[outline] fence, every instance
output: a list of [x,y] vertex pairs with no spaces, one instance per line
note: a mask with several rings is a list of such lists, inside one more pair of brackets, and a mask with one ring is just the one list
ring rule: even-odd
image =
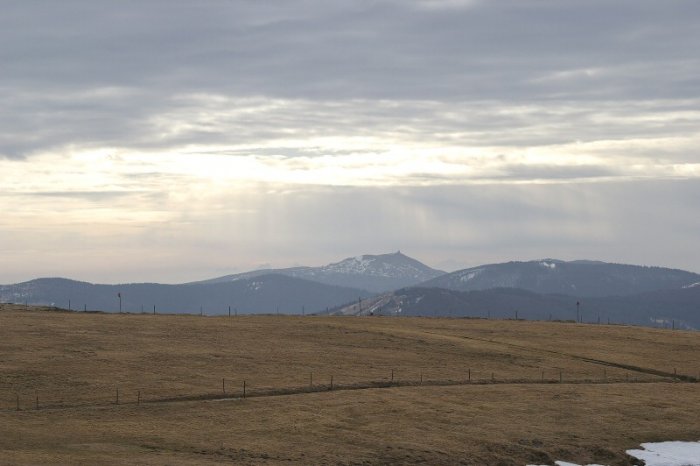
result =
[[258,397],[275,396],[334,391],[373,389],[397,387],[492,385],[523,384],[563,384],[578,385],[582,384],[657,383],[696,383],[700,381],[700,373],[695,376],[681,374],[675,367],[672,372],[641,372],[629,371],[611,376],[606,369],[602,369],[599,376],[594,378],[567,377],[566,371],[554,369],[538,369],[531,378],[510,378],[492,371],[476,372],[466,368],[463,379],[443,378],[420,371],[402,372],[403,377],[399,378],[397,371],[393,370],[380,380],[363,380],[338,378],[336,374],[320,376],[311,372],[308,376],[308,384],[283,386],[256,386],[253,380],[221,377],[217,387],[212,385],[211,390],[194,390],[190,387],[144,387],[134,388],[137,384],[125,389],[117,385],[103,384],[87,387],[58,387],[53,390],[5,389],[0,392],[0,410],[11,411],[76,408],[90,406],[125,405],[139,405],[147,403],[154,403],[238,398],[242,399]]

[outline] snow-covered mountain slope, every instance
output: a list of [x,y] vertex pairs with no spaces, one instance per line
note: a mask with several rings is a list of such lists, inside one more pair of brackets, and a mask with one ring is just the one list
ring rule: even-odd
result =
[[480,266],[449,273],[421,284],[425,287],[436,287],[459,291],[469,291],[496,288],[517,288],[545,294],[553,293],[577,296],[597,296],[630,295],[664,289],[674,289],[692,286],[700,281],[700,275],[687,271],[657,267],[650,267],[589,261],[574,261],[568,262],[550,259],[525,262],[512,262]]
[[418,261],[399,252],[379,255],[365,255],[348,258],[338,262],[318,267],[299,267],[273,270],[269,269],[224,276],[198,283],[218,283],[234,281],[271,273],[275,273],[331,285],[353,287],[375,292],[382,292],[414,285],[443,275],[445,272],[433,269]]

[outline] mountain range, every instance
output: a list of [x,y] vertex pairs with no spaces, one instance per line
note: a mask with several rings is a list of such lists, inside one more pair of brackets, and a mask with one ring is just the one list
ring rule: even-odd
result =
[[345,315],[406,315],[577,320],[588,322],[633,323],[643,325],[676,325],[683,328],[700,329],[700,274],[680,270],[590,261],[564,261],[553,259],[484,265],[447,273],[429,267],[397,251],[391,254],[357,256],[323,266],[258,270],[176,285],[166,285],[151,283],[112,285],[101,285],[58,278],[47,278],[11,285],[0,285],[0,302],[39,304],[64,308],[111,311],[147,312],[180,313],[225,314],[229,311],[241,313],[325,313]]
[[397,251],[391,254],[357,256],[319,267],[299,267],[283,269],[268,269],[214,278],[202,281],[175,285],[167,285],[152,283],[109,285],[102,285],[57,278],[45,278],[17,284],[0,286],[0,302],[30,303],[76,309],[99,310],[114,312],[119,311],[121,294],[121,310],[131,312],[150,312],[154,307],[162,312],[219,314],[228,313],[229,306],[240,313],[284,313],[288,314],[315,313],[382,292],[417,284],[445,273],[431,268]]

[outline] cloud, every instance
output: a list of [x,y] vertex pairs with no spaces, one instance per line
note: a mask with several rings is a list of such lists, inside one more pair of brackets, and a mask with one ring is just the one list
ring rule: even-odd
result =
[[[700,176],[697,151],[700,140],[700,86],[699,31],[700,3],[644,0],[504,0],[482,1],[441,0],[329,2],[320,0],[206,1],[45,2],[32,0],[4,5],[0,25],[0,128],[0,201],[3,248],[19,271],[54,263],[56,274],[85,245],[105,263],[119,262],[101,249],[120,249],[123,273],[148,264],[129,265],[127,257],[153,257],[163,265],[158,274],[189,262],[225,269],[224,258],[237,264],[304,263],[313,250],[316,263],[369,251],[396,250],[406,244],[436,262],[452,260],[459,249],[467,262],[532,254],[591,257],[599,250],[620,259],[634,258],[609,245],[618,240],[635,246],[640,256],[691,264],[680,251],[693,249],[684,231],[695,232],[693,207],[685,201]],[[656,224],[652,230],[664,239],[664,254],[651,255],[644,241],[625,241],[622,229],[632,230],[644,224],[622,205],[639,202],[661,209],[666,230]],[[676,210],[649,199],[647,187]],[[568,218],[588,219],[586,228]],[[83,273],[100,267],[95,261]]]
[[[203,278],[230,268],[251,269],[262,263],[283,266],[298,264],[319,265],[359,253],[379,253],[399,249],[436,267],[448,263],[463,267],[504,260],[527,260],[546,257],[566,259],[590,258],[647,265],[668,265],[695,270],[699,258],[693,246],[700,232],[700,222],[688,215],[700,193],[694,181],[589,184],[444,186],[387,188],[367,187],[304,187],[260,185],[255,190],[232,185],[222,192],[184,192],[181,199],[164,199],[148,213],[144,206],[104,218],[94,206],[83,219],[59,211],[52,215],[36,212],[41,221],[27,222],[32,212],[11,212],[0,221],[0,248],[8,265],[5,281],[41,275],[64,275],[96,281],[154,280],[178,282]],[[33,252],[42,256],[42,261],[21,261]],[[168,212],[169,204],[176,202],[187,206]],[[102,208],[114,207],[109,201]]]

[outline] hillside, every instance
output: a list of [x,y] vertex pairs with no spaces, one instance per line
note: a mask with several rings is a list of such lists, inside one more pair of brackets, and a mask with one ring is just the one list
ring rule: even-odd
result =
[[421,287],[429,288],[434,287],[460,291],[471,291],[495,288],[517,288],[543,294],[559,294],[583,297],[597,297],[621,295],[632,295],[666,289],[677,289],[700,282],[700,275],[687,271],[657,267],[649,267],[591,261],[574,261],[568,262],[551,259],[525,262],[512,262],[479,266],[450,273],[422,283]]
[[233,313],[271,313],[296,314],[317,312],[370,295],[367,291],[346,287],[327,285],[307,280],[276,274],[269,274],[225,283],[179,285],[143,284],[101,285],[62,279],[39,279],[14,285],[0,286],[0,302],[28,303],[54,306],[76,310],[98,310],[115,312],[120,310],[120,300],[117,294],[121,294],[121,309],[125,312],[152,312],[155,305],[156,312],[197,313],[203,312],[208,315],[227,314],[230,306]]
[[622,323],[656,327],[671,326],[688,329],[700,329],[700,287],[694,286],[679,289],[663,290],[633,295],[583,298],[558,294],[541,294],[517,288],[497,288],[465,292],[436,288],[411,287],[367,299],[359,307],[356,302],[332,310],[333,314],[342,315],[422,316],[441,317],[512,318],[535,320],[579,320],[590,323]]
[[496,465],[553,464],[555,460],[620,466],[632,464],[623,452],[649,440],[697,440],[700,397],[697,385],[700,333],[603,325],[463,319],[308,317],[273,316],[205,317],[186,315],[141,315],[50,312],[0,304],[0,459],[7,464],[137,464],[160,465],[219,464],[483,464]]

